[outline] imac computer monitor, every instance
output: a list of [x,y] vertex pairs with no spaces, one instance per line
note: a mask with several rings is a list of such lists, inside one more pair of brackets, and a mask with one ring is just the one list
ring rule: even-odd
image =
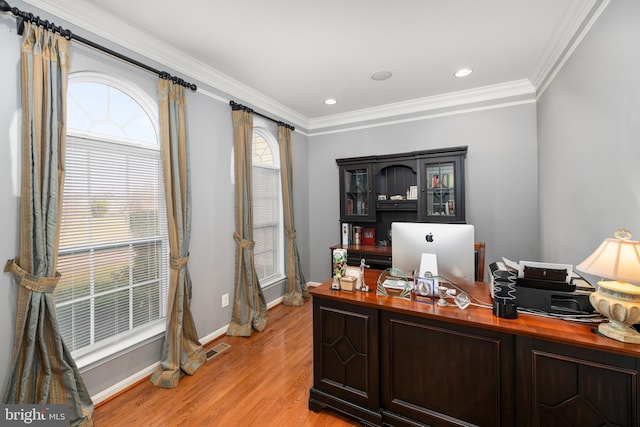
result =
[[455,283],[458,280],[471,282],[475,281],[474,226],[469,224],[412,223],[408,222],[393,222],[392,227],[392,266],[404,272],[408,277],[412,277],[414,270],[421,276],[423,272],[418,272],[423,253],[436,253],[438,275]]

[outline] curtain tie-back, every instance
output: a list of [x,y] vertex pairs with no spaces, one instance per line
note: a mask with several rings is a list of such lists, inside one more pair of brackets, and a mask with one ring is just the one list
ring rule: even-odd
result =
[[57,285],[61,276],[57,271],[55,277],[38,277],[28,273],[19,266],[19,259],[11,259],[6,263],[4,271],[13,273],[19,283],[19,285],[34,292],[45,293],[52,293]]
[[173,269],[179,269],[186,265],[187,264],[189,259],[189,255],[185,256],[186,257],[176,259],[174,258],[170,258],[170,267]]
[[287,231],[286,234],[287,238],[290,239],[295,239],[297,234],[295,230],[293,231]]
[[233,236],[234,236],[234,239],[238,245],[242,248],[244,248],[253,249],[255,242],[251,240],[247,240],[242,238],[238,232],[236,231]]

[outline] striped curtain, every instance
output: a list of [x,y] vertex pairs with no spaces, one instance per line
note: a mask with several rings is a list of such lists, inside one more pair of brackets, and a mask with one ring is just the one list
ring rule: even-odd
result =
[[198,339],[194,321],[190,310],[191,282],[188,269],[189,248],[191,231],[191,196],[189,155],[187,139],[185,87],[164,79],[160,79],[158,85],[159,109],[163,171],[166,201],[170,251],[170,263],[169,300],[165,336],[160,365],[151,377],[151,382],[158,387],[167,388],[176,388],[182,372],[191,375],[206,361],[206,355]]
[[304,304],[304,300],[310,297],[302,271],[296,240],[296,234],[294,222],[294,217],[292,188],[293,184],[292,177],[292,157],[291,134],[290,128],[285,125],[279,124],[278,129],[279,150],[282,174],[282,187],[285,229],[285,233],[287,238],[287,256],[286,260],[287,282],[286,290],[283,300],[283,305],[294,306],[300,306]]
[[235,272],[235,287],[232,311],[232,318],[227,331],[227,335],[234,336],[250,336],[253,330],[262,331],[266,326],[268,314],[266,302],[255,271],[252,211],[252,150],[253,116],[251,112],[239,109],[232,111],[232,118],[234,134],[235,203],[235,217],[236,229],[234,233],[234,239],[236,243]]
[[66,128],[66,98],[69,62],[71,54],[70,42],[63,37],[25,21],[21,61],[23,120],[19,258],[7,261],[5,271],[13,273],[19,285],[18,290],[15,329],[8,381],[3,400],[8,404],[63,404],[68,406],[70,426],[88,426],[93,424],[93,404],[74,361],[60,334],[55,310],[54,291],[60,277],[56,270],[60,227],[60,209],[62,201]]

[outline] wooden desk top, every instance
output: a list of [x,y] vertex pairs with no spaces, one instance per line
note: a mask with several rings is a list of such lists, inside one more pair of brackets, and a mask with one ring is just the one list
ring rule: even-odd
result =
[[346,245],[338,244],[330,247],[329,250],[338,249],[347,249],[348,252],[363,252],[371,254],[376,254],[387,255],[391,256],[392,252],[392,246],[362,245]]
[[[319,286],[310,288],[310,292],[313,296],[353,304],[463,325],[571,345],[633,357],[640,358],[640,344],[623,343],[600,335],[595,332],[596,324],[584,324],[527,314],[519,313],[517,319],[505,319],[494,316],[491,309],[470,305],[467,309],[463,310],[454,305],[442,307],[424,302],[393,297],[382,297],[377,295],[375,289],[380,270],[365,270],[365,283],[373,290],[370,292],[330,290],[331,279]],[[475,298],[488,304],[492,304],[488,282],[457,284]]]

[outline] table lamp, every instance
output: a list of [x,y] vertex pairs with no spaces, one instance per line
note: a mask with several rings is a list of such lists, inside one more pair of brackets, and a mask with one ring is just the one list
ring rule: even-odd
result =
[[607,238],[592,254],[576,267],[577,270],[604,278],[597,283],[596,291],[590,295],[590,302],[596,310],[609,319],[609,323],[601,323],[598,327],[598,331],[603,335],[619,341],[640,344],[640,333],[630,326],[640,322],[640,242],[631,240],[631,234],[628,230],[620,229],[615,232],[615,238]]

